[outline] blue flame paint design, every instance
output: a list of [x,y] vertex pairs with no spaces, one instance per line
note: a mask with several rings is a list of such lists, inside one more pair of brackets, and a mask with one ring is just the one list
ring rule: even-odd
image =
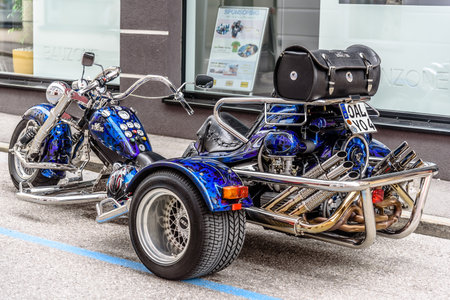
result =
[[264,140],[264,144],[266,148],[270,155],[295,156],[299,150],[299,148],[301,143],[296,133],[290,130],[283,131],[275,131],[269,132],[266,136]]
[[[120,106],[121,107],[115,106],[111,107],[105,107],[100,109],[93,114],[89,123],[89,128],[93,137],[102,143],[106,147],[120,155],[128,159],[134,159],[142,152],[151,151],[152,149],[147,135],[140,120],[137,117],[129,108]],[[120,128],[120,124],[127,124],[127,122],[137,123],[141,126],[140,130],[144,131],[144,136],[140,137],[137,133],[131,133],[133,134],[131,138],[126,137],[124,131]],[[127,120],[122,119],[118,114],[119,111],[125,111],[129,114],[130,118]],[[144,150],[139,149],[139,145],[144,145]],[[135,127],[128,129],[128,131],[137,130]],[[144,141],[141,139],[143,138],[147,139]],[[107,110],[107,114],[103,112]],[[107,117],[101,114],[104,113]]]
[[24,119],[28,120],[32,119],[36,121],[39,125],[42,125],[48,117],[49,114],[51,109],[55,106],[51,104],[42,103],[44,104],[39,104],[34,106],[30,108],[24,113],[23,118]]
[[[72,138],[70,126],[59,122],[51,131],[45,141],[44,154],[41,162],[51,162],[65,164],[69,162],[69,158],[71,154],[72,142]],[[29,120],[33,119],[41,126],[47,119],[51,109],[55,106],[47,103],[43,103],[34,106],[28,109],[23,115],[23,119]],[[42,175],[48,178],[64,178],[66,172],[46,169],[40,171]]]
[[[304,110],[303,105],[291,105],[279,104],[275,104],[270,107],[269,112],[270,113],[292,113],[290,114],[299,113],[303,113]],[[267,120],[270,123],[287,124],[299,123],[300,120],[303,119],[303,116],[293,115],[288,116],[284,115],[268,115]]]
[[[222,163],[216,160],[207,159],[199,157],[193,158],[181,158],[158,161],[142,169],[132,180],[128,186],[126,193],[133,192],[140,182],[150,174],[154,170],[162,168],[174,169],[184,174],[196,185],[206,202],[208,207],[212,212],[225,211],[231,210],[233,204],[232,200],[226,200],[222,199],[222,189],[227,186],[244,185],[239,177],[228,167]],[[251,198],[249,197],[241,200],[242,207],[249,207],[253,205]]]
[[[347,152],[347,160],[353,162],[354,164],[353,170],[356,171],[361,171],[365,164],[369,152],[366,146],[359,136],[351,139],[346,148],[347,149],[343,149]],[[359,160],[356,159],[359,158]]]
[[[41,161],[44,162],[51,162],[65,164],[69,163],[69,159],[71,154],[72,144],[72,138],[70,126],[66,124],[59,124],[54,127],[50,133],[47,139],[45,148],[46,150],[43,157]],[[46,169],[41,171],[42,175],[49,178],[60,178],[60,179],[65,177],[65,172],[54,170]]]
[[391,151],[388,147],[379,141],[373,138],[369,145],[370,152],[370,156],[382,158],[388,155]]

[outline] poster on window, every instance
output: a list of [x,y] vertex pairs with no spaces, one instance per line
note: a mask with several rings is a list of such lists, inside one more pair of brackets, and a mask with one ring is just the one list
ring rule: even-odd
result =
[[261,48],[268,12],[268,8],[246,7],[219,7],[217,18],[208,66],[207,75],[214,77],[214,88],[229,90],[250,92],[253,90],[254,82],[260,56]]

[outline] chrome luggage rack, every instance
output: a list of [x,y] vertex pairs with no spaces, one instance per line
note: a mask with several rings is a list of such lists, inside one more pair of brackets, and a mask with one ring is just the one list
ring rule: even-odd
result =
[[[438,173],[438,168],[435,164],[427,162],[421,167],[372,177],[353,181],[334,181],[259,172],[250,167],[244,168],[233,168],[234,172],[244,181],[253,181],[303,187],[326,191],[344,192],[348,194],[338,209],[344,209],[347,204],[353,202],[359,195],[362,199],[363,212],[365,229],[365,237],[358,239],[339,236],[331,232],[327,232],[338,220],[335,212],[327,221],[317,224],[311,224],[304,221],[301,217],[289,216],[255,207],[246,208],[249,221],[259,225],[299,236],[305,236],[353,248],[365,248],[373,244],[377,233],[374,209],[372,201],[372,189],[385,186],[391,186],[411,209],[410,218],[402,228],[396,230],[388,229],[377,232],[381,235],[397,239],[405,237],[413,232],[419,224],[429,189],[432,177]],[[420,178],[420,187],[415,200],[399,185]]]
[[[249,98],[237,97],[227,98],[223,98],[217,101],[214,108],[214,115],[219,125],[232,135],[244,143],[248,143],[248,139],[243,135],[234,129],[222,120],[220,116],[220,110],[224,104],[264,104],[264,120],[267,125],[280,125],[280,123],[271,123],[268,119],[269,116],[283,116],[287,117],[292,116],[303,116],[301,122],[292,124],[284,124],[282,125],[295,126],[302,126],[306,124],[308,120],[307,113],[308,107],[324,106],[333,105],[344,103],[355,103],[362,102],[375,112],[376,116],[380,116],[379,112],[372,106],[368,102],[371,98],[367,96],[351,95],[347,97],[328,99],[320,99],[309,102],[298,100],[287,100],[280,98],[259,97]],[[304,113],[280,113],[268,112],[269,108],[268,105],[275,105],[273,104],[286,105],[302,105],[304,109]]]

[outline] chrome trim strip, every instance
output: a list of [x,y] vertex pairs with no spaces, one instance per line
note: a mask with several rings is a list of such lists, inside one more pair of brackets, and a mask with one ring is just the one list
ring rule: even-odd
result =
[[106,193],[102,193],[82,194],[51,196],[52,195],[37,195],[24,192],[18,192],[16,195],[19,199],[30,202],[35,203],[49,205],[57,205],[76,204],[96,202],[100,201],[108,197],[107,196]]

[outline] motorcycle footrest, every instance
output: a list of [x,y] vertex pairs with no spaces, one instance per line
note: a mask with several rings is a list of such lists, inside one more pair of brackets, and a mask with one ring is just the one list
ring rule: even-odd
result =
[[[103,200],[96,205],[97,213],[96,221],[99,223],[103,223],[108,222],[121,216],[127,213],[128,213],[128,207],[127,202],[121,204],[116,200],[112,198],[108,198]],[[106,211],[106,209],[108,206],[113,208]]]

